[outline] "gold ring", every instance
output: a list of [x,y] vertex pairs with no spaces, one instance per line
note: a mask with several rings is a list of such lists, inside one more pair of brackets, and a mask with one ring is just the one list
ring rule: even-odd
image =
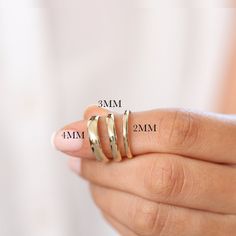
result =
[[87,125],[88,133],[90,145],[91,149],[95,156],[98,161],[106,162],[109,161],[109,160],[103,152],[101,146],[100,137],[99,139],[98,130],[98,121],[100,117],[98,116],[93,116],[88,120]]
[[118,148],[117,141],[117,136],[116,132],[115,123],[114,115],[112,114],[108,114],[106,118],[106,121],[108,133],[110,145],[112,153],[113,159],[115,161],[121,161],[122,159],[120,152]]
[[123,134],[124,146],[126,155],[128,158],[132,158],[133,156],[131,152],[131,150],[129,144],[129,135],[128,128],[129,116],[131,112],[128,110],[126,110],[123,115]]

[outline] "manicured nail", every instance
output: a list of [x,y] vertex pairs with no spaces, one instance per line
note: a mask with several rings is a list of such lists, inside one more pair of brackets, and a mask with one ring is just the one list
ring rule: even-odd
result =
[[83,139],[80,137],[78,131],[72,130],[61,130],[52,134],[51,140],[52,146],[56,148],[58,150],[64,152],[72,152],[77,151],[81,148]]
[[81,159],[79,158],[70,158],[69,162],[69,166],[72,171],[78,174],[80,174],[81,170]]

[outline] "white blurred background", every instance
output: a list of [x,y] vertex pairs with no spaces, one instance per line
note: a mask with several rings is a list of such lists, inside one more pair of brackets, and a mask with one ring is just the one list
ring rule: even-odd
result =
[[[120,111],[128,108],[134,111],[162,107],[183,107],[210,111],[214,109],[220,91],[233,28],[233,19],[236,13],[233,8],[222,8],[227,1],[213,1],[209,0],[199,1],[132,1],[123,0],[115,1],[66,1],[58,0],[37,1],[27,0],[0,0],[0,113],[0,236],[94,236],[117,235],[105,222],[93,203],[89,193],[87,183],[72,174],[67,167],[67,158],[50,147],[50,137],[52,132],[68,123],[80,119],[85,107],[102,99],[121,99],[124,106]],[[179,7],[185,5],[189,8]]]

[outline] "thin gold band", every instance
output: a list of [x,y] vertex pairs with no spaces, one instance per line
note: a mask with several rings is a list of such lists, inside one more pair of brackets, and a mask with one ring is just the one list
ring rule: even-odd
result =
[[115,119],[113,114],[108,114],[106,118],[106,122],[108,133],[110,145],[112,153],[113,159],[115,161],[121,161],[122,159],[120,152],[118,148],[117,141],[117,137],[115,125]]
[[98,116],[93,116],[88,120],[87,125],[88,133],[90,145],[91,149],[95,156],[98,161],[106,162],[109,161],[109,160],[103,152],[102,150],[100,141],[98,133],[98,121],[100,117]]
[[129,116],[131,112],[132,111],[126,110],[123,115],[123,138],[125,151],[126,155],[128,158],[132,158],[133,157],[129,144],[129,134],[128,130]]

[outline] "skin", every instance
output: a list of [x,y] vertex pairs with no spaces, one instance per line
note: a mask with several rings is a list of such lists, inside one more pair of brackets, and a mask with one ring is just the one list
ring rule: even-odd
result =
[[122,136],[122,115],[115,114],[118,143],[123,158],[122,162],[101,163],[96,161],[90,147],[86,130],[87,119],[93,115],[101,115],[102,117],[98,127],[102,146],[107,157],[112,158],[104,117],[110,111],[94,106],[87,108],[84,114],[84,120],[67,125],[62,130],[70,130],[85,131],[85,138],[81,148],[77,150],[60,150],[70,156],[69,166],[76,174],[89,182],[92,197],[97,206],[101,211],[103,217],[123,236],[224,236],[236,235],[236,187],[236,128],[236,114],[236,98],[236,43],[232,48],[226,78],[224,82],[217,113],[197,113],[193,111],[174,109],[161,109],[130,114],[130,128],[135,124],[156,123],[158,127],[158,133],[138,133],[130,132],[130,144],[134,159],[125,158]]
[[[85,137],[79,150],[63,151],[70,156],[70,166],[74,172],[89,182],[92,196],[97,206],[106,220],[122,235],[129,236],[160,236],[201,236],[236,235],[236,176],[236,127],[236,115],[221,115],[213,113],[198,113],[190,110],[168,109],[160,109],[142,112],[132,113],[130,117],[130,128],[134,124],[157,123],[157,132],[136,133],[130,131],[130,146],[135,158],[129,159],[125,158],[119,163],[114,162],[104,163],[96,161],[89,145],[86,129],[87,119],[91,116],[97,114],[103,117],[99,123],[99,132],[102,146],[106,155],[110,158],[112,157],[106,130],[105,116],[109,111],[92,105],[85,112],[83,120],[64,126],[64,130],[71,130],[85,131]],[[122,156],[125,156],[122,140],[122,115],[115,114],[118,142]]]

